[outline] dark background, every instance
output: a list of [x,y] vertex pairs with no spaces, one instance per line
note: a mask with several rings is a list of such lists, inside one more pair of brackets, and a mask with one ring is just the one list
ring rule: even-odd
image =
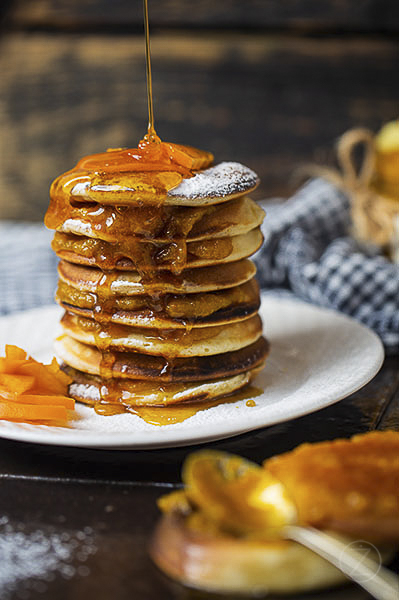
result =
[[[395,0],[294,0],[149,0],[156,128],[162,139],[194,145],[214,152],[217,160],[240,160],[256,170],[263,179],[257,197],[288,194],[294,187],[293,172],[298,165],[309,162],[333,164],[335,139],[348,128],[361,125],[377,130],[383,122],[398,116],[399,80],[399,2]],[[0,218],[41,220],[46,209],[50,182],[60,173],[72,167],[82,155],[103,150],[109,147],[134,146],[146,131],[147,117],[142,4],[141,0],[2,0],[0,55]]]

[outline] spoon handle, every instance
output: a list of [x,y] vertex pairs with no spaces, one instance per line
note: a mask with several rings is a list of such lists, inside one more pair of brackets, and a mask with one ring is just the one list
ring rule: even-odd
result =
[[306,528],[292,525],[284,527],[283,532],[284,538],[293,540],[314,551],[331,563],[368,592],[377,600],[399,600],[399,581],[395,574],[373,560],[332,536],[312,528]]

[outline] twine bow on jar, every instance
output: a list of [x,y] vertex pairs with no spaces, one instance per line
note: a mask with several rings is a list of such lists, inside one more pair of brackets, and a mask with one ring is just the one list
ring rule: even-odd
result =
[[[352,235],[360,242],[366,242],[375,244],[388,254],[393,261],[399,263],[399,187],[384,179],[384,172],[381,168],[384,157],[376,148],[374,134],[367,129],[357,128],[348,131],[340,137],[337,147],[337,158],[341,170],[318,166],[311,169],[312,174],[324,177],[350,196],[353,228]],[[357,147],[363,147],[363,157],[361,165],[357,169],[354,154]]]

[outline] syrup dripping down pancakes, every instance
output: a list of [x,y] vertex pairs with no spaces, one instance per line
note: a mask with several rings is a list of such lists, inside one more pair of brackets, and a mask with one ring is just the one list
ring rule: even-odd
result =
[[103,414],[106,406],[109,413],[134,410],[138,406],[165,406],[190,401],[212,401],[233,393],[249,383],[264,365],[268,352],[268,343],[262,336],[262,324],[258,314],[259,292],[253,263],[248,259],[262,244],[260,226],[265,213],[247,196],[258,184],[257,174],[241,164],[227,162],[212,166],[213,155],[193,148],[161,142],[156,135],[147,135],[137,149],[115,150],[83,158],[75,168],[56,179],[50,191],[51,203],[45,219],[46,227],[56,230],[52,246],[60,259],[57,301],[65,310],[61,323],[64,333],[56,342],[57,352],[64,362],[63,368],[73,377],[70,394]]

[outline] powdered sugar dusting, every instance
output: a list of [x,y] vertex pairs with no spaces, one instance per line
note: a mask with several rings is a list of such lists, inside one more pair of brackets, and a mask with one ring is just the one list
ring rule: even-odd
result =
[[72,395],[84,399],[82,400],[96,401],[100,401],[100,396],[98,388],[96,386],[83,384],[74,383],[70,385],[69,391]]
[[93,531],[89,526],[80,531],[59,533],[54,530],[43,530],[27,531],[24,523],[11,523],[7,517],[1,517],[0,522],[0,597],[4,600],[12,597],[25,598],[30,598],[32,592],[46,592],[47,584],[57,576],[67,579],[77,576],[86,576],[90,574],[90,568],[83,563],[96,552],[97,548],[93,540]]
[[234,162],[222,162],[222,163],[198,173],[191,178],[185,179],[175,188],[167,193],[169,197],[191,199],[214,198],[224,198],[228,196],[244,193],[255,187],[259,181],[258,177],[255,172],[240,163]]

